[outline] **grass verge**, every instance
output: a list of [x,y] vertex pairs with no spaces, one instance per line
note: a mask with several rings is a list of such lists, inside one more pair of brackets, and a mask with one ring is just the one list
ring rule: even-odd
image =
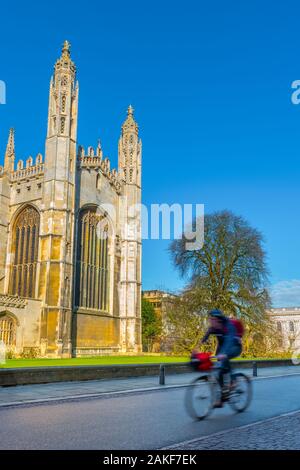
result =
[[0,365],[0,368],[44,367],[61,366],[72,366],[95,365],[111,365],[134,364],[160,363],[179,362],[187,362],[189,358],[181,356],[161,356],[157,355],[153,356],[145,355],[147,356],[110,356],[92,357],[82,358],[60,359],[47,359],[49,358],[41,359],[7,359],[6,364]]

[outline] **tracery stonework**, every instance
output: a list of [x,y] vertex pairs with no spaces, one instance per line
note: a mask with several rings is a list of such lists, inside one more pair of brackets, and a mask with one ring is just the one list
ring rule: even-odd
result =
[[95,210],[88,209],[82,212],[79,218],[78,231],[77,256],[77,270],[75,306],[79,308],[87,308],[105,312],[109,312],[109,286],[108,239],[108,225],[100,226],[104,218],[97,214]]
[[38,254],[39,231],[40,219],[39,212],[31,206],[26,206],[19,214],[13,228],[13,258],[11,267],[9,293],[21,297],[35,298],[35,285]]
[[[43,356],[55,356],[66,357],[88,354],[100,354],[112,352],[138,352],[141,348],[141,268],[141,242],[138,229],[136,237],[129,242],[123,229],[128,226],[130,206],[141,202],[141,144],[132,106],[129,106],[120,136],[118,170],[111,169],[109,159],[103,156],[103,151],[99,140],[96,148],[77,146],[78,98],[78,83],[76,79],[76,67],[71,58],[69,42],[64,41],[61,56],[56,62],[50,84],[47,133],[44,160],[41,154],[16,162],[14,129],[10,130],[3,165],[0,169],[0,333],[8,347],[20,354],[24,348],[34,348]],[[102,207],[108,204],[112,206],[116,215],[113,222]],[[139,228],[141,215],[137,214],[132,222]]]

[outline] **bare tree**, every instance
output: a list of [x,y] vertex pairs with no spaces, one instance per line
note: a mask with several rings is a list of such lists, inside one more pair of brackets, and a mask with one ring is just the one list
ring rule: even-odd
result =
[[211,308],[221,308],[225,313],[244,318],[251,322],[256,322],[265,317],[266,309],[271,305],[267,288],[268,274],[265,251],[262,246],[262,236],[260,232],[252,227],[242,218],[228,211],[222,211],[205,216],[204,225],[204,247],[199,250],[189,251],[185,250],[186,241],[183,235],[182,240],[176,240],[171,243],[170,250],[174,264],[189,281],[187,289],[191,291],[194,301],[204,311]]
[[[268,283],[268,273],[262,235],[259,231],[252,227],[241,217],[235,215],[228,210],[206,215],[204,221],[204,244],[201,250],[190,251],[186,250],[186,240],[183,234],[182,240],[176,240],[172,242],[169,249],[175,266],[187,280],[187,285],[181,298],[182,303],[169,312],[170,322],[178,326],[177,330],[179,334],[179,325],[184,316],[183,330],[189,330],[187,325],[189,322],[191,333],[190,337],[191,343],[196,342],[203,329],[203,319],[211,308],[219,308],[226,314],[244,320],[253,337],[254,331],[267,331],[270,321],[267,314],[267,310],[270,306],[270,300],[267,287]],[[190,315],[190,322],[186,315]],[[184,349],[182,344],[179,349]]]

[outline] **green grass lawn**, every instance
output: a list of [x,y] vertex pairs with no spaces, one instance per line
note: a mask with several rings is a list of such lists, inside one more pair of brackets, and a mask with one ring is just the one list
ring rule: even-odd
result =
[[156,355],[154,356],[146,355],[144,356],[112,356],[92,357],[82,358],[60,359],[8,359],[4,365],[0,365],[0,368],[38,367],[61,366],[105,365],[134,364],[159,363],[178,362],[187,362],[189,358],[181,356],[164,356]]
[[[0,368],[11,368],[34,367],[63,366],[72,366],[95,365],[109,365],[132,364],[162,363],[179,362],[188,362],[190,358],[183,356],[170,356],[160,355],[129,356],[112,356],[92,357],[82,358],[60,359],[10,359],[6,361],[6,364],[0,366]],[[255,360],[278,359],[278,357],[274,358],[255,358],[251,357],[247,358],[237,358],[237,360]]]

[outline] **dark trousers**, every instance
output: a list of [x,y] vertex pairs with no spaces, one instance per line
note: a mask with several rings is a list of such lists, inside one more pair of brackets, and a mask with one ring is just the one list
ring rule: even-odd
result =
[[[224,384],[224,375],[230,373],[231,373],[231,368],[230,359],[237,357],[241,354],[242,350],[242,345],[237,342],[236,344],[232,345],[232,346],[226,354],[226,358],[220,361],[219,380],[220,387],[223,388]],[[217,354],[224,354],[221,349]]]

